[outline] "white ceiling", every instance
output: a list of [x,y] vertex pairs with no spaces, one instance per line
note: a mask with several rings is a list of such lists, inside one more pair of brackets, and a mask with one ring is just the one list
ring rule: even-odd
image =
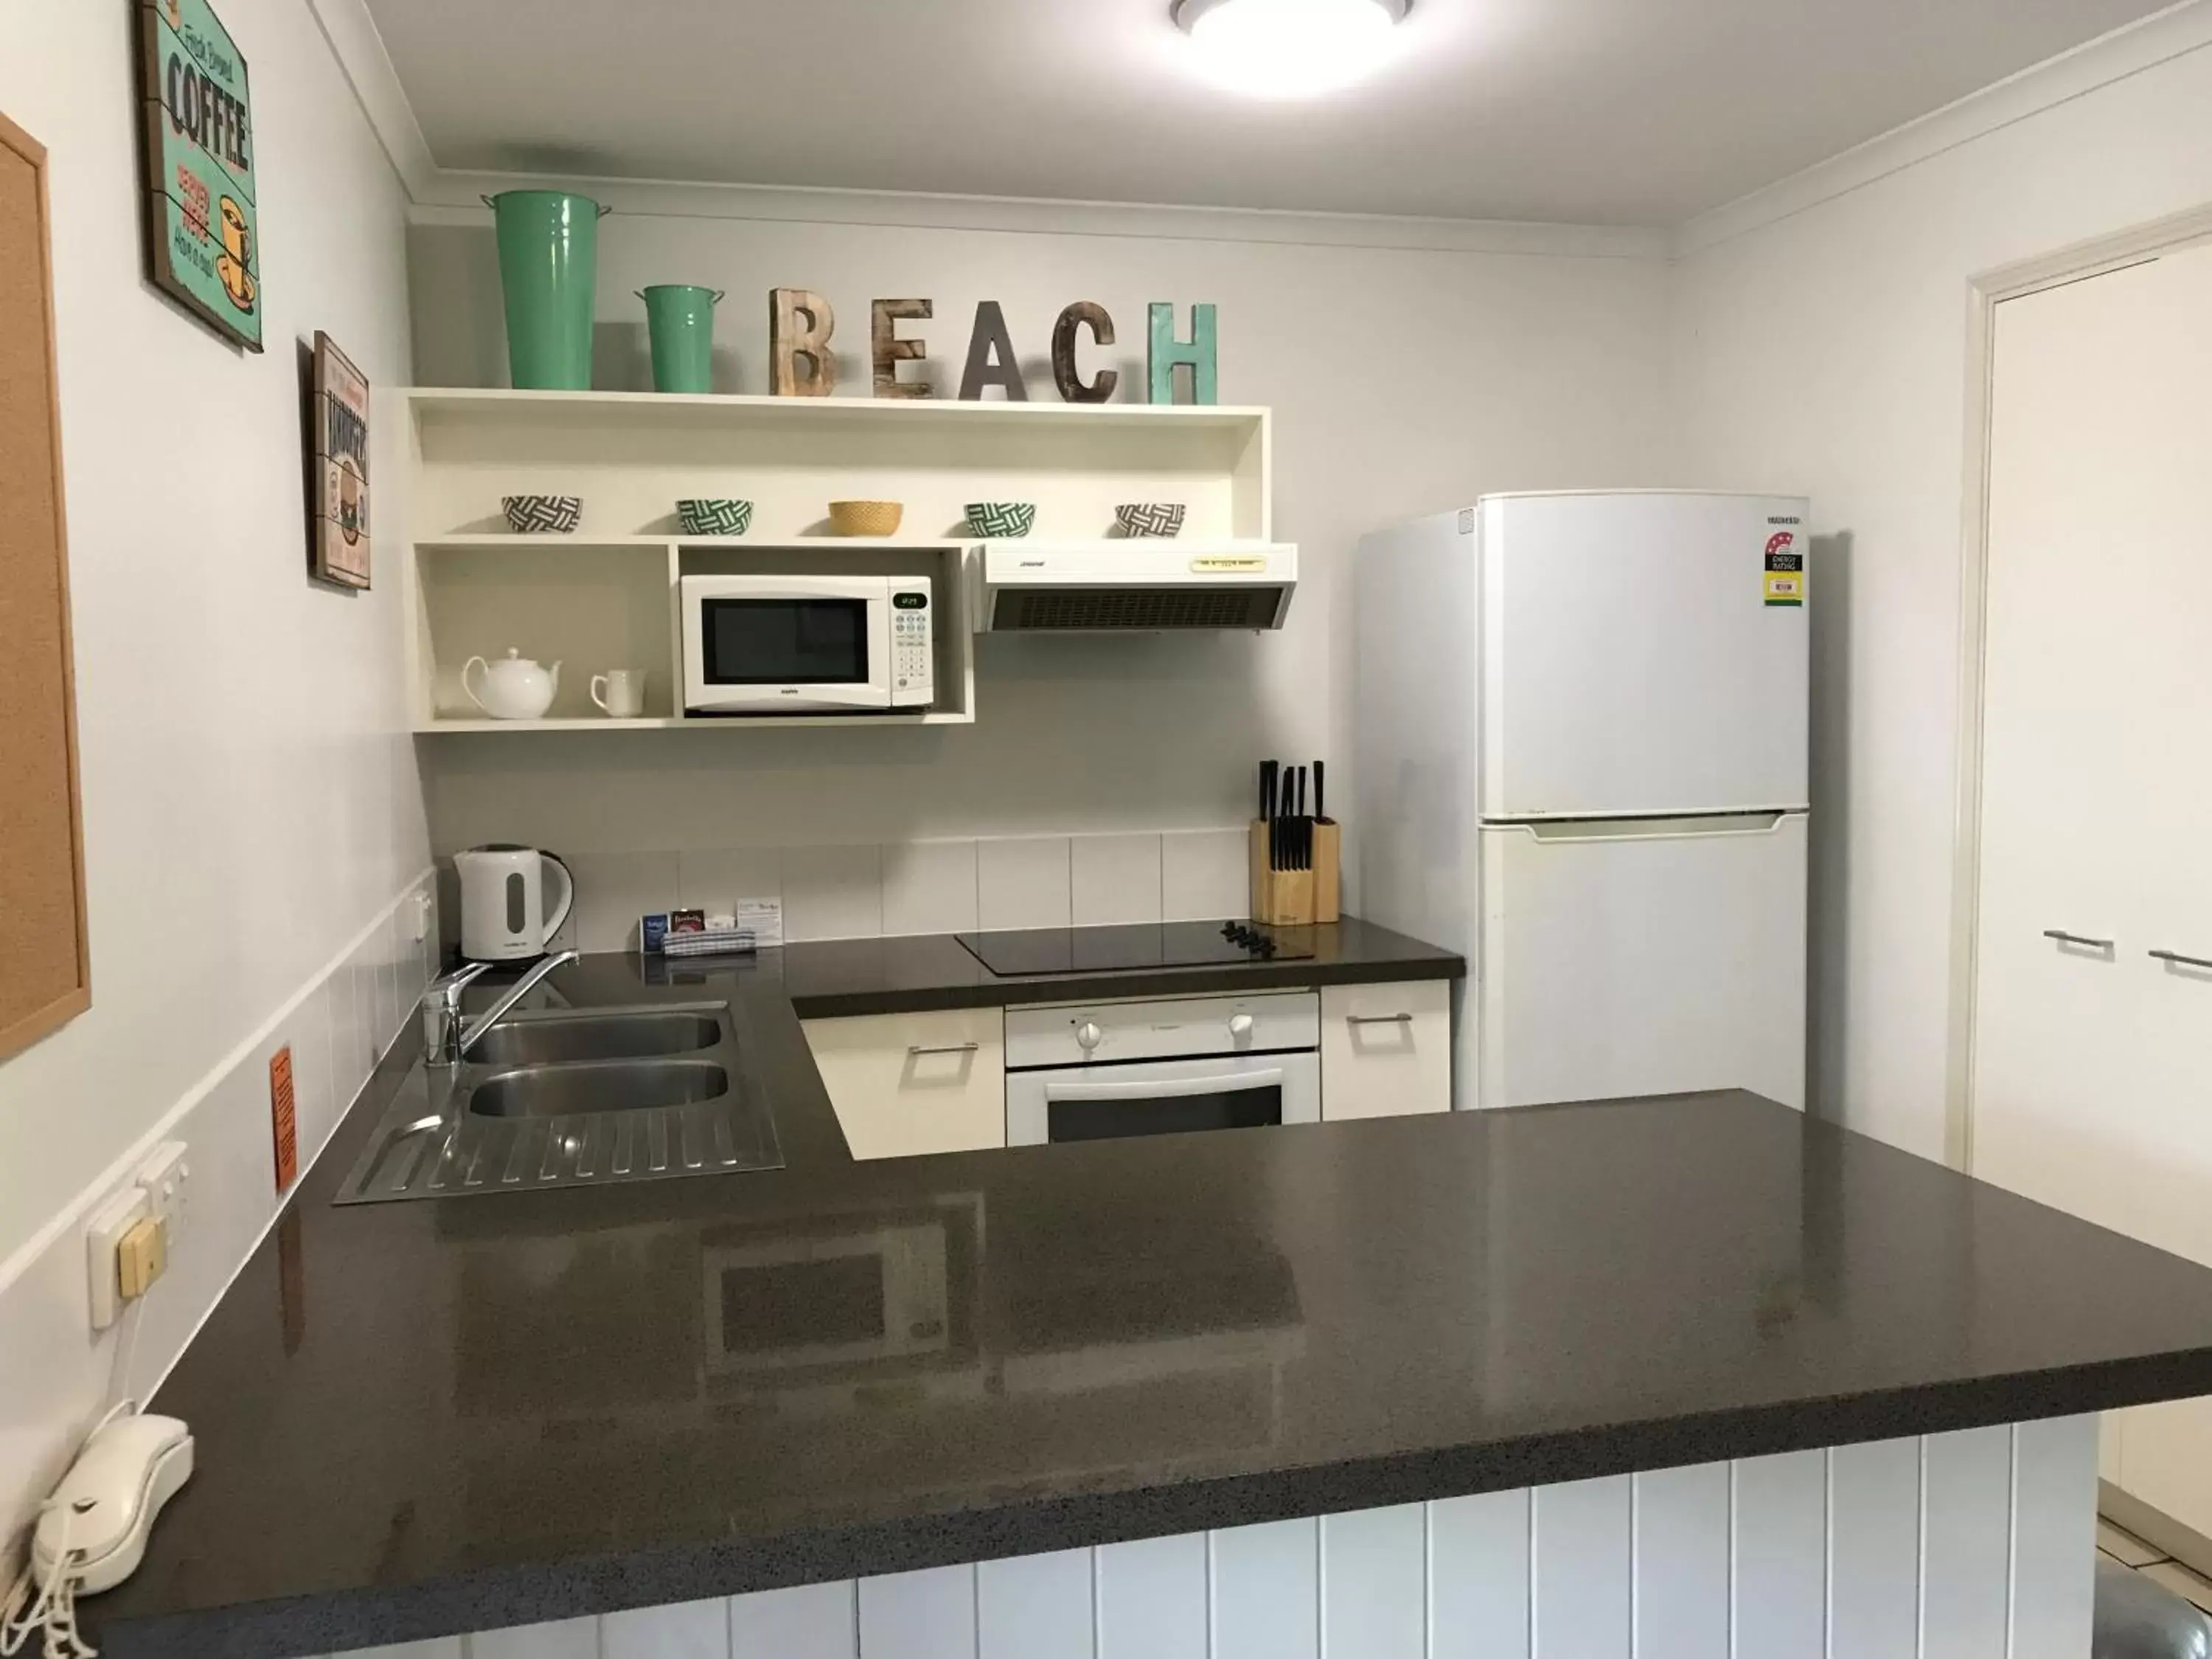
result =
[[1243,100],[1198,81],[1164,0],[367,0],[430,146],[441,167],[753,184],[1604,223],[1670,224],[1737,197],[2160,8],[2166,0],[1416,0],[1391,64],[1360,88],[1308,104]]

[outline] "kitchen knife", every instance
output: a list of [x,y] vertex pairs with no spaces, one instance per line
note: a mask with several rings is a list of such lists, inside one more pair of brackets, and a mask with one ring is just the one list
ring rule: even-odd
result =
[[1268,865],[1271,869],[1275,866],[1279,830],[1275,797],[1278,763],[1264,759],[1260,764],[1261,804],[1260,816],[1266,824]]
[[1324,799],[1325,764],[1317,760],[1313,764],[1314,800],[1314,817],[1317,823],[1327,823]]
[[1275,867],[1287,869],[1295,867],[1291,856],[1291,833],[1290,822],[1293,810],[1292,786],[1292,769],[1286,763],[1281,769],[1281,781],[1279,805],[1282,834],[1281,857]]

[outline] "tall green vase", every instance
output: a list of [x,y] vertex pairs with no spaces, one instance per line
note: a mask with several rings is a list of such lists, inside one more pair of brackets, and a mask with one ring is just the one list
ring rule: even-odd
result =
[[662,392],[704,393],[710,392],[714,307],[725,296],[723,291],[695,285],[664,284],[649,286],[637,294],[647,307],[654,390]]
[[523,190],[483,198],[495,214],[513,386],[529,389],[589,389],[591,376],[598,221],[608,210],[586,197],[560,191]]

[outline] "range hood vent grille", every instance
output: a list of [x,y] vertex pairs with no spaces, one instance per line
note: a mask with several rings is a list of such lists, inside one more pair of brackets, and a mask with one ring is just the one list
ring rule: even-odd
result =
[[990,625],[994,631],[1078,631],[1209,629],[1267,629],[1276,626],[1283,596],[1279,587],[1257,586],[1212,588],[1177,586],[1160,588],[1050,588],[1001,590],[995,594]]

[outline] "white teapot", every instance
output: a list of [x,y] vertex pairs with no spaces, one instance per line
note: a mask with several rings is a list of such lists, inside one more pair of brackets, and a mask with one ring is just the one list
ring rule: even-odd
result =
[[[477,705],[492,717],[505,720],[536,720],[545,714],[557,692],[560,662],[555,662],[549,670],[533,659],[520,658],[517,648],[509,648],[503,658],[490,663],[480,656],[472,656],[464,665],[461,677],[464,689]],[[471,672],[478,672],[481,678],[471,681]]]

